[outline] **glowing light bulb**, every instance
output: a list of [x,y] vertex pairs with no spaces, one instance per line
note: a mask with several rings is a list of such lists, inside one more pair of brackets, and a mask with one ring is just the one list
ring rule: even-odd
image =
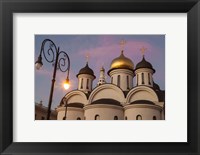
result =
[[66,90],[69,89],[70,86],[69,79],[67,78],[64,84],[64,87]]
[[66,90],[69,89],[70,86],[69,83],[64,83],[64,87]]

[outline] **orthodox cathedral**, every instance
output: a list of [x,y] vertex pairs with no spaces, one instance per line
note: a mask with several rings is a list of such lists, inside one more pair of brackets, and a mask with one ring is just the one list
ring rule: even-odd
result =
[[61,101],[59,106],[56,108],[58,120],[121,120],[165,120],[165,91],[161,90],[160,89],[153,79],[153,74],[156,72],[151,63],[146,60],[143,53],[142,59],[135,67],[132,60],[125,56],[124,52],[122,49],[120,56],[112,60],[110,67],[107,73],[110,77],[110,82],[106,82],[105,75],[105,69],[102,67],[100,70],[100,76],[96,87],[93,89],[93,81],[96,77],[93,71],[89,66],[88,62],[86,62],[86,66],[81,69],[77,75],[78,83],[78,88],[66,94]]

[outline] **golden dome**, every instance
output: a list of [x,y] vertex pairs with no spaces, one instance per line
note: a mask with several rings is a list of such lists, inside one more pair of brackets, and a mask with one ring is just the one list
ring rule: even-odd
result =
[[114,59],[111,64],[110,69],[110,70],[115,69],[129,69],[133,70],[134,69],[134,65],[132,61],[128,58],[124,56],[123,51],[122,51],[120,56]]

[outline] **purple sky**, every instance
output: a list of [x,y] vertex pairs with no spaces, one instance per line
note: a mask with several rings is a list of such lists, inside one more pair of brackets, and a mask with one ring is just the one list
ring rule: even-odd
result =
[[[156,72],[153,76],[154,80],[160,87],[163,91],[165,88],[165,35],[35,35],[35,62],[39,54],[42,42],[45,39],[51,39],[55,43],[57,47],[59,46],[61,50],[67,52],[70,58],[71,63],[70,70],[70,89],[64,91],[63,83],[66,78],[66,74],[58,70],[55,83],[53,100],[52,105],[52,109],[56,108],[59,105],[60,101],[65,94],[72,90],[77,89],[78,81],[76,77],[80,69],[84,67],[86,63],[86,55],[89,54],[89,67],[93,70],[96,77],[93,83],[93,87],[95,87],[97,83],[99,76],[99,71],[102,65],[104,66],[106,73],[106,81],[110,84],[110,78],[107,74],[108,69],[109,71],[111,61],[120,55],[121,47],[119,43],[123,38],[126,42],[124,49],[124,55],[132,60],[135,67],[138,62],[142,61],[142,55],[140,51],[142,47],[148,48],[145,54],[145,59],[151,63],[156,71]],[[43,57],[43,67],[39,70],[35,70],[35,102],[38,102],[42,100],[44,105],[47,106],[48,104],[50,90],[53,71],[52,64],[48,63]]]

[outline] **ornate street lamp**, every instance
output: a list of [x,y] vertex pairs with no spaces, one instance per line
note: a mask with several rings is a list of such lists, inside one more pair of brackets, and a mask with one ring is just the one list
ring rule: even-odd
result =
[[66,118],[67,112],[67,103],[65,99],[63,97],[63,101],[65,106],[65,113],[63,119],[64,120],[66,120],[67,116]]
[[[52,101],[53,96],[54,86],[56,75],[57,70],[59,70],[62,72],[67,72],[67,77],[65,81],[64,88],[67,89],[69,88],[69,78],[70,64],[70,60],[68,54],[64,51],[60,51],[59,47],[57,48],[55,44],[52,40],[48,39],[45,39],[42,43],[41,47],[40,54],[37,61],[35,62],[36,68],[36,69],[40,69],[42,66],[43,65],[42,60],[42,53],[47,62],[52,63],[54,66],[53,76],[52,81],[50,93],[48,107],[47,116],[47,120],[51,119],[50,118]],[[67,61],[69,63],[66,63],[66,59]]]

